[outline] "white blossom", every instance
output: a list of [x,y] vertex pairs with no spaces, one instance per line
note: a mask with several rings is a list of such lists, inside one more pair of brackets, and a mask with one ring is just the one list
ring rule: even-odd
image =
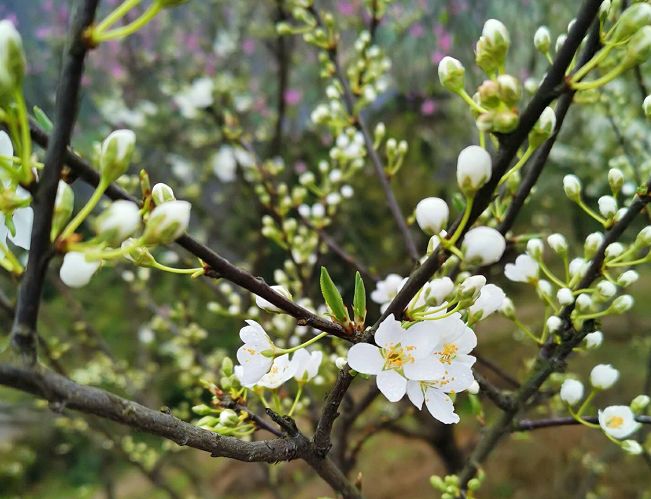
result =
[[256,384],[270,370],[274,360],[273,353],[275,347],[272,341],[262,326],[254,320],[246,320],[247,325],[240,329],[240,338],[244,343],[238,350],[236,355],[241,367],[238,369],[240,382],[245,386]]
[[610,364],[599,364],[592,369],[590,376],[590,380],[593,387],[603,390],[610,388],[619,378],[619,371],[611,366]]
[[269,370],[256,384],[263,387],[271,389],[277,388],[293,377],[296,373],[298,365],[297,362],[290,361],[289,354],[284,354],[275,358]]
[[67,252],[64,256],[62,265],[59,274],[61,279],[68,287],[79,288],[88,284],[93,275],[99,267],[101,262],[97,260],[88,261],[83,253],[77,252]]
[[534,283],[538,280],[539,264],[530,256],[526,254],[522,254],[517,257],[514,264],[506,264],[504,270],[504,275],[510,280],[515,282]]
[[292,358],[292,362],[296,363],[296,369],[294,375],[295,379],[300,382],[307,382],[317,376],[320,365],[322,361],[323,352],[317,350],[317,351],[308,352],[304,347],[295,352]]
[[499,287],[493,284],[487,284],[481,288],[480,294],[476,301],[468,308],[471,317],[477,317],[477,320],[484,319],[498,310],[502,305],[506,296],[503,290]]
[[199,109],[210,107],[214,101],[213,97],[214,83],[212,79],[207,77],[203,77],[193,81],[191,85],[179,92],[174,96],[174,100],[184,118],[189,119],[195,118],[198,114]]
[[472,229],[467,232],[463,240],[462,246],[462,250],[466,259],[470,263],[475,263],[481,265],[487,265],[495,263],[499,261],[504,253],[506,246],[505,240],[501,233],[495,229],[488,227],[481,226]]
[[226,145],[220,147],[218,151],[212,155],[210,162],[213,172],[220,181],[227,183],[235,180],[236,174],[237,162],[233,152],[233,147]]
[[603,410],[599,410],[598,415],[599,424],[604,432],[617,439],[622,439],[627,437],[639,429],[641,425],[635,420],[635,416],[629,406],[608,406]]
[[370,297],[374,302],[384,306],[384,309],[393,300],[401,288],[404,280],[402,276],[395,274],[389,274],[385,279],[377,282],[375,290],[371,292]]

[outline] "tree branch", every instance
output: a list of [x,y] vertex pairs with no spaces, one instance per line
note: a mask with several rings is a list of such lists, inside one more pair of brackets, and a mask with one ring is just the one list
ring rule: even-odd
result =
[[84,30],[93,23],[99,0],[85,0],[83,4],[78,5],[71,26],[65,61],[60,78],[56,101],[52,139],[46,151],[43,174],[38,184],[33,202],[34,218],[29,259],[19,290],[16,312],[11,333],[11,345],[28,364],[36,363],[36,328],[39,308],[45,274],[51,255],[50,235],[55,198],[66,151],[69,144],[77,113],[79,93],[86,54],[89,48],[84,36]]
[[[520,420],[514,424],[511,431],[516,432],[531,431],[539,429],[562,426],[579,425],[580,423],[572,417],[555,417],[557,418],[552,418],[529,420]],[[644,424],[651,424],[651,416],[646,416],[642,415],[635,418],[637,422]],[[590,423],[597,424],[599,422],[597,417],[583,417],[582,419]]]

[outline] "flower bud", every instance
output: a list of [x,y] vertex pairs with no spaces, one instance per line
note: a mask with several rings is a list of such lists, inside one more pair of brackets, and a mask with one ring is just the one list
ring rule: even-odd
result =
[[152,189],[151,194],[153,200],[156,206],[157,206],[169,201],[173,201],[176,199],[173,191],[171,187],[166,184],[162,183],[156,183]]
[[613,196],[601,196],[598,201],[599,210],[603,217],[609,219],[615,215],[618,209],[617,202]]
[[571,406],[575,405],[583,398],[584,392],[584,386],[580,381],[572,379],[568,379],[563,382],[560,391],[560,398],[565,402]]
[[67,252],[64,257],[62,265],[59,272],[60,278],[68,287],[79,288],[88,284],[92,276],[100,266],[100,260],[88,261],[83,253],[77,252]]
[[603,0],[601,4],[599,10],[599,12],[598,16],[602,22],[606,19],[609,13],[611,6],[611,0]]
[[498,262],[503,256],[506,246],[505,240],[501,233],[495,229],[488,227],[477,227],[468,231],[463,240],[461,248],[465,259],[468,263],[475,263],[479,265],[487,265]]
[[636,271],[632,270],[628,270],[621,274],[617,280],[617,284],[622,287],[627,287],[634,283],[639,279],[639,275]]
[[586,349],[596,349],[602,344],[603,340],[603,333],[600,331],[595,331],[586,335],[584,339],[586,343]]
[[621,243],[615,242],[608,245],[605,250],[605,257],[608,259],[619,257],[624,251],[624,247]]
[[532,238],[527,243],[527,252],[533,259],[538,260],[542,258],[544,248],[542,240],[537,238]]
[[555,52],[558,53],[561,49],[567,39],[567,36],[564,32],[557,37],[555,44]]
[[465,71],[464,67],[460,61],[450,56],[445,56],[440,62],[438,66],[438,76],[443,87],[455,93],[463,90],[465,79]]
[[622,314],[630,310],[634,304],[634,300],[632,296],[628,295],[621,295],[614,300],[610,308],[614,312],[618,314]]
[[486,80],[479,86],[478,90],[479,102],[482,107],[490,109],[494,109],[500,105],[499,85],[495,81],[491,80]]
[[632,5],[623,12],[615,24],[612,31],[612,36],[609,41],[612,42],[619,42],[624,41],[635,34],[646,25],[651,24],[651,5],[644,3],[637,3]]
[[576,300],[576,307],[579,311],[584,312],[589,311],[592,307],[592,300],[589,294],[585,293],[581,293]]
[[222,425],[228,427],[235,427],[239,422],[239,418],[236,412],[231,409],[224,409],[219,415],[219,420]]
[[643,111],[645,115],[647,118],[651,118],[651,95],[647,95],[649,96],[646,96],[643,102]]
[[473,195],[476,191],[490,180],[492,172],[492,161],[488,152],[484,149],[475,145],[471,145],[462,150],[458,156],[457,167],[457,179],[459,187],[465,194],[469,196]]
[[554,333],[560,330],[563,324],[563,322],[558,316],[552,315],[547,319],[546,323],[548,330],[552,333]]
[[537,147],[551,136],[556,126],[556,116],[554,110],[550,107],[546,107],[542,112],[540,117],[529,134],[529,142],[532,147]]
[[599,296],[605,299],[609,299],[613,297],[616,293],[617,289],[615,285],[609,281],[603,280],[596,285],[596,289]]
[[549,29],[545,26],[540,26],[536,31],[534,35],[534,45],[537,50],[543,54],[547,54],[549,52],[551,45],[551,35]]
[[571,277],[581,276],[580,277],[584,276],[586,272],[589,265],[588,261],[582,258],[574,258],[569,264],[569,272]]
[[116,200],[98,218],[95,225],[96,231],[99,237],[113,245],[119,244],[132,234],[139,228],[141,219],[138,206],[133,201],[123,200]]
[[224,357],[221,364],[221,373],[225,376],[231,376],[233,373],[233,362],[231,358],[229,357]]
[[[639,30],[631,39],[627,47],[626,53],[622,62],[625,67],[630,67],[645,62],[651,54],[651,25],[646,25]],[[651,5],[645,4],[638,4],[641,5],[646,5],[651,9]]]
[[74,193],[71,187],[65,181],[59,180],[55,201],[51,233],[51,240],[54,240],[64,228],[73,213],[74,207]]
[[604,237],[602,233],[598,232],[595,232],[590,234],[586,237],[584,245],[584,249],[585,259],[591,259],[596,253],[600,247],[603,243]]
[[146,225],[142,240],[145,245],[166,244],[175,240],[183,234],[189,225],[191,206],[190,202],[176,200],[166,202],[156,207],[151,213]]
[[504,66],[506,57],[510,44],[510,37],[507,29],[499,20],[489,19],[484,25],[481,36],[476,46],[476,61],[485,73],[491,75],[495,73]]
[[335,366],[339,369],[341,370],[342,369],[346,366],[347,362],[345,358],[343,357],[337,357],[335,360]]
[[624,177],[622,171],[616,168],[611,168],[608,173],[608,181],[611,189],[614,194],[618,193],[621,189],[623,185],[624,181]]
[[147,248],[139,243],[138,239],[130,238],[122,242],[121,247],[122,249],[129,248],[128,252],[124,254],[124,258],[132,262],[139,267],[150,267],[154,265],[156,261]]
[[646,408],[649,404],[651,400],[650,396],[644,395],[639,395],[633,399],[630,405],[632,411],[637,414],[641,414]]
[[581,190],[582,186],[580,181],[578,177],[574,175],[566,175],[563,179],[563,185],[566,196],[571,200],[577,202],[580,200]]
[[0,23],[0,98],[20,87],[25,73],[26,64],[21,37],[11,21],[3,19]]
[[568,247],[566,239],[563,235],[558,233],[555,233],[548,236],[547,241],[552,250],[558,254],[563,255],[567,253],[567,249]]
[[100,174],[102,180],[109,183],[114,181],[127,171],[134,151],[136,137],[133,131],[125,129],[114,131],[103,141],[100,154]]
[[604,390],[610,388],[619,379],[619,371],[611,366],[610,364],[599,364],[592,369],[590,376],[590,381],[593,387],[599,389]]
[[[261,309],[267,312],[272,313],[283,313],[283,310],[279,308],[267,300],[261,297],[256,295],[255,300],[257,306]],[[278,294],[284,297],[289,300],[291,300],[292,296],[290,292],[284,287],[279,285],[275,285],[270,287]]]
[[465,279],[461,284],[459,290],[462,298],[470,298],[475,299],[478,295],[481,290],[481,288],[485,286],[486,282],[486,277],[479,275],[474,275]]
[[514,111],[509,110],[500,112],[494,114],[492,122],[493,131],[500,133],[509,133],[513,131],[517,126],[519,122],[519,117],[518,113]]
[[435,197],[429,197],[422,200],[417,204],[415,212],[417,222],[419,226],[426,234],[431,235],[439,234],[447,224],[449,216],[449,209],[447,203],[442,199]]
[[651,226],[646,226],[640,231],[636,237],[636,244],[640,246],[651,246]]
[[498,76],[497,81],[500,100],[510,107],[517,105],[521,98],[522,92],[520,82],[515,77],[505,74]]
[[631,455],[638,455],[642,454],[643,450],[642,446],[636,440],[628,439],[623,441],[620,445],[622,449],[627,453]]
[[499,309],[500,313],[507,318],[512,319],[515,317],[515,308],[511,298],[505,297]]
[[557,291],[557,299],[561,305],[565,306],[574,303],[574,297],[571,289],[567,288],[562,288]]

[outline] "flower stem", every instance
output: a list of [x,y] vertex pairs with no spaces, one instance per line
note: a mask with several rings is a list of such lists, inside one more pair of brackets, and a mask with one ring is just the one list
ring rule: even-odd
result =
[[288,349],[277,349],[275,352],[275,356],[291,353],[306,347],[312,344],[317,342],[328,335],[330,333],[324,332],[312,338],[304,343]]
[[287,415],[290,417],[292,416],[296,408],[302,394],[303,388],[303,383],[299,383],[297,392],[292,405]]
[[589,207],[587,206],[583,200],[579,198],[576,202],[577,202],[578,206],[582,208],[588,215],[604,226],[606,226],[608,221],[596,213]]
[[22,173],[21,178],[25,184],[29,185],[33,180],[33,174],[31,170],[30,160],[31,154],[31,139],[29,127],[28,117],[25,100],[21,89],[17,89],[15,92],[15,99],[17,108],[19,125],[21,137],[20,143],[21,145],[21,169]]
[[596,66],[605,59],[610,52],[614,46],[612,45],[607,45],[589,61],[578,70],[572,77],[570,81],[571,85],[577,83],[585,76]]
[[107,32],[96,34],[94,36],[94,41],[98,43],[114,40],[126,37],[136,32],[143,27],[155,17],[160,12],[161,8],[159,3],[154,3],[147,8],[137,19],[126,25]]
[[530,158],[534,154],[535,148],[529,145],[525,152],[515,165],[499,180],[498,186],[500,186],[507,181],[509,177],[510,177],[522,168]]
[[64,240],[71,236],[92,211],[101,198],[104,192],[108,188],[108,184],[105,180],[101,179],[91,197],[86,204],[77,214],[64,230],[59,239]]
[[94,28],[94,33],[99,34],[106,30],[118,21],[128,13],[132,9],[139,4],[141,0],[126,0],[114,10],[102,21]]
[[178,274],[195,274],[199,272],[203,273],[204,269],[202,267],[198,268],[176,268],[165,265],[158,262],[155,262],[152,267],[166,272]]
[[457,93],[470,107],[470,108],[479,113],[484,113],[489,112],[483,108],[475,102],[465,90],[466,89],[460,89]]
[[614,68],[598,79],[587,82],[572,83],[571,87],[575,90],[579,91],[584,90],[589,90],[593,89],[598,88],[608,83],[617,77],[626,70],[628,69],[629,65],[623,62]]
[[593,399],[596,396],[597,392],[594,388],[592,388],[589,394],[581,405],[576,413],[576,417],[580,418],[585,411],[588,407],[590,403]]
[[474,197],[466,197],[466,201],[467,200],[463,216],[455,232],[452,236],[445,244],[451,247],[455,244],[461,235],[470,217],[474,200]]

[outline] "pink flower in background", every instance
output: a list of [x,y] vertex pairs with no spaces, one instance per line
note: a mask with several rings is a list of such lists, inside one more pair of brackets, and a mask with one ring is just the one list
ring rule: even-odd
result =
[[305,162],[301,161],[297,161],[294,165],[294,169],[295,173],[299,174],[299,175],[307,171],[307,166]]
[[436,112],[438,108],[438,104],[432,99],[425,99],[422,103],[420,109],[421,114],[424,116],[430,116]]
[[446,53],[450,51],[452,44],[452,37],[449,32],[444,32],[439,35],[438,40],[438,47],[441,51],[446,52]]
[[200,42],[199,35],[196,33],[187,33],[184,38],[184,42],[185,48],[186,48],[192,51],[197,50],[200,46]]
[[284,99],[287,104],[291,106],[297,104],[301,101],[302,97],[302,92],[297,89],[287,89],[284,94]]
[[243,52],[247,55],[252,55],[255,51],[256,46],[255,41],[253,38],[247,38],[243,40],[242,44],[242,48]]
[[357,9],[353,2],[345,0],[340,0],[337,4],[337,11],[341,14],[345,16],[350,16],[355,15]]
[[424,36],[425,31],[422,25],[423,24],[418,23],[414,24],[410,27],[409,32],[410,36],[411,36],[415,38],[420,38]]
[[431,60],[434,65],[438,65],[441,60],[445,57],[446,54],[438,50],[437,50],[433,52],[431,56]]

